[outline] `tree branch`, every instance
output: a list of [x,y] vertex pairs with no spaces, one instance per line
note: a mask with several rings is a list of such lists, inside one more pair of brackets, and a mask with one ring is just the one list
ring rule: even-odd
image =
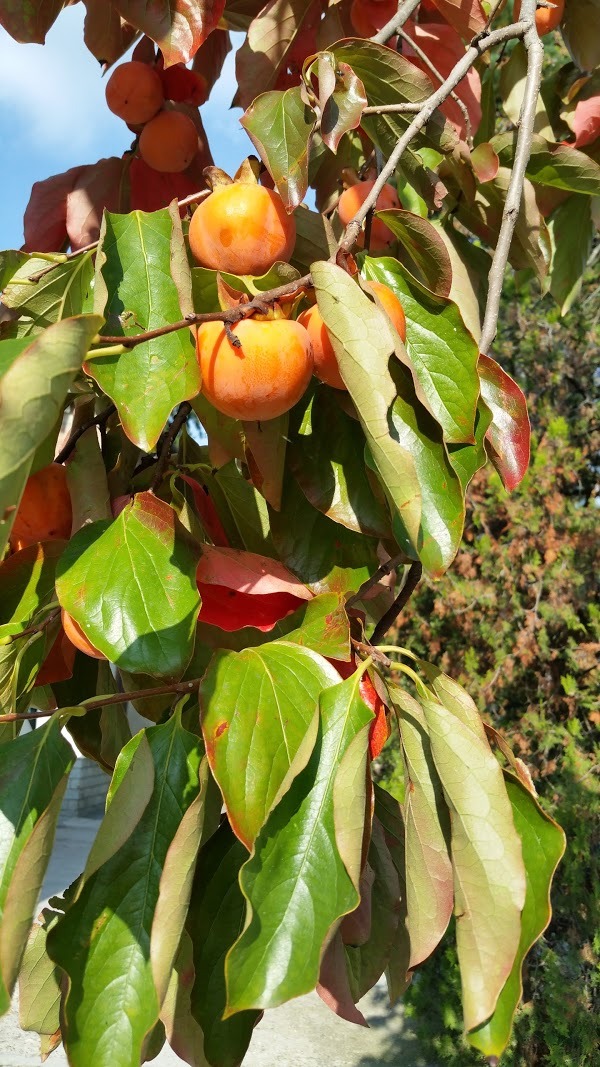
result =
[[[432,62],[423,50],[410,36],[400,29],[397,34],[402,40],[406,42],[434,76],[439,83],[444,83],[444,76]],[[470,118],[467,107],[452,89],[449,95],[461,111],[465,125],[466,140],[470,146],[472,143],[472,130]]]
[[540,41],[535,23],[536,0],[523,0],[523,13],[526,27],[523,38],[527,56],[527,70],[525,90],[520,113],[516,147],[511,176],[503,212],[501,227],[488,278],[489,282],[488,294],[480,343],[480,352],[487,354],[495,338],[504,276],[521,201],[527,165],[529,160],[534,129],[537,102],[541,81],[543,57],[543,47]]
[[[423,103],[421,108],[400,139],[358,212],[348,224],[339,245],[340,250],[348,252],[355,244],[368,211],[373,208],[383,187],[394,172],[406,148],[412,140],[429,121],[437,107],[441,105],[479,57],[491,48],[508,40],[523,37],[532,24],[530,21],[521,21],[493,31],[483,33],[475,39],[439,88]],[[527,4],[533,4],[535,0],[527,0]]]
[[50,625],[60,614],[60,607],[50,612],[46,618],[40,622],[31,626],[24,630],[13,635],[9,635],[5,638],[3,643],[12,643],[24,637],[29,636],[35,633],[40,633]]
[[398,11],[380,31],[370,39],[375,43],[384,44],[391,38],[396,35],[398,31],[410,17],[419,5],[420,0],[401,0],[398,7]]
[[405,583],[397,598],[377,624],[370,638],[370,644],[375,646],[380,643],[388,631],[395,622],[415,590],[421,578],[423,569],[422,564],[416,561],[411,564]]
[[[166,695],[186,695],[198,690],[202,680],[198,678],[189,681],[174,683],[150,689],[132,691],[116,694],[110,694],[104,697],[87,699],[74,707],[83,707],[87,711],[99,710],[107,706],[122,704],[147,697]],[[0,724],[52,716],[53,713],[39,711],[20,714],[0,715]]]
[[346,601],[345,605],[346,609],[363,599],[365,595],[372,588],[384,577],[388,575],[401,563],[406,559],[405,555],[401,552],[384,563],[375,571],[373,575],[363,583],[357,591]]
[[169,462],[172,445],[179,431],[186,421],[192,410],[192,406],[188,401],[184,401],[179,407],[168,430],[161,448],[159,457],[150,491],[154,493],[158,490],[163,479]]
[[65,463],[75,448],[78,441],[89,429],[104,424],[116,411],[116,407],[113,403],[93,418],[84,423],[74,431],[53,461],[61,464]]

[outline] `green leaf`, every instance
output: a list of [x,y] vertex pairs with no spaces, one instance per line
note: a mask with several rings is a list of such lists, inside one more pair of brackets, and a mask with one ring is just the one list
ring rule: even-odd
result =
[[511,806],[500,767],[490,748],[476,710],[466,712],[460,700],[449,698],[445,690],[435,687],[439,700],[421,700],[429,732],[432,753],[451,815],[451,853],[454,877],[457,948],[460,968],[465,1029],[470,1030],[480,1025],[492,1015],[501,990],[513,966],[520,938],[521,916],[525,898],[525,876],[520,839],[515,829]]
[[450,443],[472,442],[479,391],[477,368],[479,353],[477,344],[464,323],[459,309],[453,301],[436,296],[418,282],[395,260],[387,257],[377,258],[366,257],[364,264],[364,274],[368,279],[383,282],[393,291],[402,304],[406,317],[406,349],[415,378],[415,383],[419,397],[443,428],[445,440]]
[[[29,704],[29,697],[35,685],[35,680],[45,655],[45,643],[43,633],[39,632],[0,645],[0,710],[2,714],[24,712]],[[11,738],[17,733],[14,724],[0,724],[2,732],[0,736],[4,741]],[[13,626],[11,630],[18,632],[21,626]]]
[[363,437],[357,422],[344,412],[337,401],[333,390],[320,388],[315,393],[306,410],[298,436],[293,441],[290,459],[290,467],[310,504],[335,522],[357,532],[384,539],[390,537],[390,524],[383,506],[373,493],[363,459]]
[[421,489],[412,457],[390,432],[388,415],[397,393],[387,365],[394,350],[395,341],[389,321],[374,303],[370,301],[345,271],[332,263],[318,262],[311,267],[319,309],[330,336],[342,377],[355,404],[376,469],[387,496],[397,515],[402,516],[403,534],[400,546],[416,557],[421,515]]
[[446,930],[451,917],[454,897],[452,867],[449,850],[450,834],[450,819],[443,793],[442,785],[433,760],[427,724],[420,704],[406,692],[393,686],[388,690],[398,712],[402,746],[405,762],[407,786],[404,806],[406,861],[407,926],[410,940],[409,968],[417,967],[435,950]]
[[[66,394],[80,368],[86,352],[102,321],[99,316],[89,315],[65,320],[51,326],[26,346],[10,341],[0,342],[0,433],[3,444],[0,460],[0,554],[6,545],[14,517],[36,451],[53,428],[62,410]],[[11,353],[9,366],[4,363],[7,344]]]
[[38,333],[53,323],[92,310],[92,285],[94,276],[93,255],[91,251],[65,262],[57,264],[35,284],[16,284],[21,278],[26,279],[49,265],[42,257],[34,256],[16,272],[8,291],[2,297],[6,306],[20,311],[19,336],[26,336]]
[[330,222],[323,215],[304,206],[300,206],[294,213],[294,217],[296,225],[296,242],[292,258],[293,265],[303,272],[308,271],[315,260],[328,258],[335,248],[336,242]]
[[310,505],[294,478],[289,478],[285,485],[281,510],[277,512],[270,510],[271,535],[280,560],[304,582],[316,592],[341,592],[354,591],[378,568],[377,543],[374,539],[347,529],[332,521]]
[[448,454],[450,462],[458,476],[464,494],[476,472],[486,465],[488,459],[485,444],[486,436],[493,420],[492,412],[480,397],[478,405],[475,423],[475,442],[471,444],[456,444],[448,447]]
[[226,1003],[225,958],[244,922],[246,903],[238,882],[240,869],[247,856],[247,851],[231,830],[227,822],[223,822],[217,831],[202,849],[198,859],[186,929],[192,941],[195,978],[191,993],[191,1011],[204,1033],[204,1054],[211,1067],[237,1067],[242,1063],[259,1016],[257,1011],[242,1012],[223,1020]]
[[307,762],[314,746],[317,728],[317,709],[320,692],[339,681],[339,675],[325,659],[310,650],[282,641],[275,641],[258,648],[249,648],[239,652],[217,650],[203,679],[200,694],[202,728],[206,750],[213,774],[222,792],[232,829],[249,850],[269,814]]
[[[11,249],[0,251],[0,290],[3,294],[3,304],[6,300],[6,288],[20,268],[29,261],[30,257],[27,253],[19,250]],[[45,266],[52,260],[48,259]]]
[[226,965],[227,993],[226,1017],[244,1009],[273,1007],[313,989],[317,983],[322,953],[327,939],[342,916],[354,910],[359,901],[358,884],[365,809],[365,778],[367,735],[372,714],[359,696],[360,675],[356,674],[346,681],[326,690],[321,697],[317,740],[309,762],[272,813],[256,841],[254,852],[240,872],[240,885],[248,903],[246,927],[228,954]]
[[46,943],[49,930],[55,925],[59,918],[59,914],[49,909],[44,909],[31,929],[23,957],[19,975],[19,1022],[22,1029],[43,1035],[52,1036],[60,1029],[60,973],[48,955]]
[[271,91],[262,94],[255,99],[240,120],[272,177],[287,210],[291,211],[303,201],[308,185],[308,156],[310,140],[316,121],[315,111],[303,101],[302,90],[300,86],[282,91]]
[[[172,260],[180,261],[183,239],[178,213],[164,209],[151,213],[135,211],[123,216],[105,211],[96,258],[95,308],[105,315],[107,322],[103,332],[107,335],[129,337],[181,320],[183,310],[177,284],[170,273]],[[86,366],[87,371],[116,405],[126,435],[144,451],[152,451],[174,406],[197,395],[200,387],[199,370],[191,331],[184,329],[138,345],[122,354],[93,358]]]
[[478,343],[481,334],[481,322],[484,311],[487,292],[487,280],[492,259],[483,247],[475,244],[466,235],[455,228],[451,221],[445,226],[438,222],[434,223],[447,248],[452,266],[452,285],[449,296],[458,306],[465,325]]
[[590,71],[600,65],[600,42],[595,31],[600,13],[600,6],[598,0],[566,0],[564,16],[561,22],[561,32],[568,50],[575,63],[583,71]]
[[50,541],[43,544],[34,544],[8,557],[0,566],[0,600],[1,604],[0,627],[0,637],[3,632],[3,624],[8,623],[14,624],[11,631],[19,624],[23,629],[27,627],[38,610],[47,601],[54,589],[56,566],[64,547],[64,541]]
[[557,866],[565,851],[565,836],[559,825],[543,811],[534,795],[512,774],[505,772],[506,788],[511,805],[516,830],[521,840],[527,887],[521,922],[521,933],[516,957],[510,974],[500,994],[492,1017],[480,1028],[468,1034],[468,1040],[486,1056],[500,1056],[508,1044],[514,1015],[522,995],[522,966],[528,952],[547,927],[551,919],[550,886]]
[[[360,125],[362,113],[367,102],[364,86],[350,66],[346,63],[338,61],[331,52],[321,53],[314,69],[318,69],[320,102],[322,113],[321,117],[320,134],[323,141],[332,152],[336,153],[340,141],[344,134],[355,129]],[[333,91],[323,93],[323,82]]]
[[346,944],[345,951],[350,988],[353,1000],[357,1002],[374,986],[386,969],[393,950],[400,917],[400,887],[398,875],[385,839],[384,831],[378,819],[374,817],[367,861],[375,875],[371,893],[371,916],[369,937],[365,944],[353,947]]
[[176,678],[181,676],[192,654],[196,621],[200,603],[195,576],[200,551],[189,539],[171,507],[149,493],[137,493],[114,522],[97,522],[79,531],[71,541],[61,558],[57,573],[56,592],[61,605],[78,622],[93,645],[124,670],[146,673],[154,677]]
[[388,209],[375,212],[375,217],[381,220],[394,234],[401,244],[404,255],[403,262],[414,277],[439,297],[449,297],[452,283],[452,265],[446,245],[437,228],[425,218],[404,209]]
[[591,214],[591,199],[585,196],[574,194],[556,208],[547,221],[552,244],[552,257],[549,272],[549,288],[560,309],[560,315],[566,315],[580,293],[584,274],[592,246],[595,230]]
[[334,593],[322,593],[286,619],[286,624],[299,619],[297,626],[285,635],[285,640],[310,649],[327,658],[349,662],[351,657],[349,620],[344,607],[344,598]]
[[184,924],[201,833],[208,772],[198,738],[183,729],[177,713],[165,724],[140,731],[122,751],[113,777],[106,814],[96,837],[76,899],[48,937],[49,955],[68,975],[68,991],[63,1006],[63,1037],[71,1067],[128,1067],[141,1061],[143,1043],[158,1021]]
[[[537,183],[593,196],[600,196],[600,165],[583,152],[565,144],[553,144],[540,137],[534,137],[526,173],[529,178]],[[501,166],[508,167],[512,166],[516,141],[516,133],[507,132],[492,138],[491,143],[499,157]]]
[[74,758],[73,749],[61,735],[59,718],[54,717],[47,724],[0,747],[0,1014],[8,1010],[52,847],[60,806]]
[[403,812],[398,800],[375,783],[374,787],[375,813],[384,830],[385,840],[399,877],[400,897],[398,904],[399,921],[390,951],[386,973],[386,977],[390,1001],[393,1005],[405,991],[410,982],[409,965],[411,948],[407,925],[406,867],[405,840],[406,834]]
[[217,471],[214,477],[224,494],[230,512],[241,542],[240,547],[259,554],[272,556],[276,554],[271,539],[268,509],[265,499],[242,475],[236,463],[232,460]]

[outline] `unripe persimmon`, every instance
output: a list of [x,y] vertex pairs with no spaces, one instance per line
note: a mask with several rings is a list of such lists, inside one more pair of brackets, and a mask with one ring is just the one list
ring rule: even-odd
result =
[[276,192],[261,185],[235,182],[219,187],[197,207],[191,219],[189,233],[190,248],[195,259],[202,266],[239,275],[263,275],[278,261],[288,261],[294,248],[296,232],[293,216],[287,214],[280,196]]
[[129,124],[136,125],[146,123],[154,117],[163,105],[164,97],[160,76],[153,67],[145,63],[133,60],[115,68],[108,81],[105,89],[107,105],[112,112]]
[[144,126],[139,139],[139,153],[146,164],[154,170],[164,173],[176,173],[185,170],[192,162],[198,151],[198,133],[192,119],[178,110],[163,110]]
[[246,319],[233,326],[233,332],[240,342],[240,347],[236,347],[229,341],[222,322],[203,323],[198,329],[197,350],[202,376],[202,392],[216,409],[233,418],[249,421],[273,419],[289,410],[305,392],[313,371],[313,358],[308,333],[300,323],[285,319],[261,321]]
[[[556,5],[552,8],[536,8],[535,21],[537,30],[540,37],[544,36],[556,29],[562,20],[564,15],[565,0],[551,0]],[[515,0],[514,11],[514,20],[518,21],[520,17],[521,4],[520,0]]]
[[63,629],[66,636],[75,647],[77,649],[86,655],[101,660],[106,660],[107,657],[92,645],[77,622],[63,609],[61,613],[61,617]]
[[61,464],[52,463],[31,475],[27,481],[14,521],[10,536],[11,548],[16,551],[40,541],[70,538],[72,519],[71,501],[68,488],[65,469]]
[[[345,227],[356,214],[373,188],[374,180],[366,180],[355,184],[346,189],[341,195],[338,204],[338,212],[340,220]],[[374,218],[371,225],[370,250],[375,252],[382,251],[394,241],[394,236],[389,228],[383,222]],[[376,210],[382,210],[400,207],[400,202],[395,189],[389,184],[385,184],[377,199]],[[361,235],[357,243],[362,246],[364,242],[364,235]]]
[[388,23],[398,10],[397,0],[354,0],[350,10],[350,19],[357,34],[362,37],[369,38],[373,36]]

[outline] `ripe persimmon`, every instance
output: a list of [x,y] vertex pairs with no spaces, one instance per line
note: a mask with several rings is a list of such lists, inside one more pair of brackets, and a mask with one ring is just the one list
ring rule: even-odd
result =
[[261,321],[246,319],[233,326],[233,332],[240,342],[240,348],[231,343],[221,322],[207,322],[198,327],[197,353],[202,375],[202,392],[216,409],[233,418],[249,421],[273,419],[286,412],[300,399],[307,387],[313,371],[313,358],[308,333],[301,324],[293,320],[281,319]]
[[[539,37],[544,36],[556,29],[562,20],[564,15],[565,0],[551,0],[556,5],[552,8],[536,8],[535,21]],[[515,0],[514,11],[514,20],[518,21],[520,17],[521,4],[520,0]]]
[[388,23],[398,10],[397,0],[353,0],[350,12],[350,19],[357,34],[362,37],[369,38],[373,36]]
[[208,98],[208,84],[203,75],[186,67],[184,63],[179,63],[160,71],[160,76],[165,98],[172,101],[183,102],[198,107],[205,103]]
[[61,464],[52,463],[36,472],[28,478],[14,521],[9,540],[11,548],[16,551],[41,541],[61,539],[67,539],[71,536],[72,514],[71,502],[66,477],[66,470]]
[[160,76],[153,67],[145,63],[133,60],[115,68],[108,81],[105,90],[107,105],[112,112],[129,124],[136,125],[146,123],[154,117],[163,105],[164,95]]
[[[340,220],[345,227],[356,214],[373,188],[374,180],[365,180],[352,185],[341,194],[338,204],[338,212]],[[370,250],[375,252],[382,251],[393,242],[394,236],[391,231],[383,222],[374,218],[371,225]],[[382,210],[401,207],[396,191],[390,184],[385,184],[376,202],[376,210]],[[365,238],[362,234],[357,243],[362,246]]]
[[288,261],[294,247],[296,232],[293,216],[287,214],[278,193],[261,185],[235,182],[218,187],[195,210],[190,223],[189,234],[190,248],[195,259],[202,266],[239,275],[263,275],[278,261]]
[[375,281],[370,281],[370,287],[376,294],[379,300],[399,335],[403,343],[406,341],[406,320],[404,310],[400,301],[388,286],[381,282]]
[[197,153],[199,144],[198,133],[193,121],[188,115],[176,110],[163,110],[144,126],[139,139],[139,153],[146,164],[156,171],[164,173],[175,173],[183,171],[190,165]]
[[107,657],[93,646],[86,636],[79,624],[63,609],[61,613],[61,619],[64,632],[68,639],[74,647],[86,655],[101,660],[106,660]]

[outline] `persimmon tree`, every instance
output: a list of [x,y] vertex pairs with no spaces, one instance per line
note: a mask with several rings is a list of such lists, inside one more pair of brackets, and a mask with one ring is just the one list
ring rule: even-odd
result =
[[[0,550],[0,1002],[7,1011],[18,980],[21,1026],[39,1032],[45,1054],[62,1041],[72,1067],[132,1067],[153,1058],[165,1041],[193,1067],[240,1065],[263,1012],[316,988],[327,1005],[352,1023],[365,1023],[357,1003],[385,972],[392,1003],[439,943],[454,912],[467,1038],[492,1063],[503,1053],[519,1001],[523,959],[550,919],[549,884],[564,847],[563,832],[541,809],[526,768],[453,678],[385,638],[424,574],[437,578],[450,567],[461,540],[469,481],[489,461],[509,492],[523,478],[530,456],[525,396],[492,355],[503,279],[511,268],[521,285],[547,288],[564,312],[576,299],[598,218],[600,180],[600,38],[597,0],[567,0],[566,6],[523,0],[518,14],[501,1],[389,0],[172,0],[159,4],[86,0],[85,43],[108,74],[107,104],[131,126],[131,150],[35,183],[24,218],[25,246],[0,255]],[[82,876],[35,914],[74,753],[68,737],[110,776],[106,812]],[[200,114],[231,47],[230,31],[246,34],[236,56],[237,92],[252,153],[232,179],[215,165]],[[41,42],[64,2],[25,6],[1,0],[0,22],[17,40]],[[386,741],[392,716],[399,724],[407,786],[404,806],[375,783],[372,765]],[[128,704],[153,724],[131,735]]]

